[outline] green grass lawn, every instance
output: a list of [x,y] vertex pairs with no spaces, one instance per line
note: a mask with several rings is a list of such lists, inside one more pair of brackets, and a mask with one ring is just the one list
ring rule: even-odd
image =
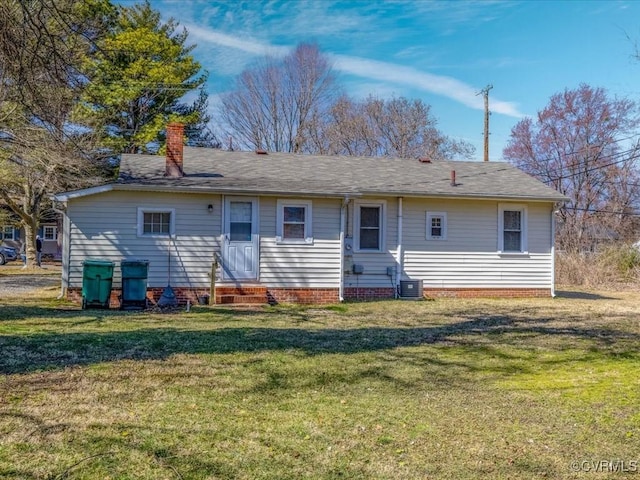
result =
[[517,300],[444,300],[417,302],[376,302],[312,308],[281,306],[242,310],[196,307],[189,313],[128,313],[93,310],[82,311],[55,299],[58,289],[49,289],[30,299],[0,299],[0,479],[449,479],[617,478],[640,471],[640,293],[565,295],[555,299]]

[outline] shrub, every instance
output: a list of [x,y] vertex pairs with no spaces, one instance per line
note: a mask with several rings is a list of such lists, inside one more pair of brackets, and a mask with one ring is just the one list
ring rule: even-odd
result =
[[634,245],[619,244],[606,247],[597,252],[558,252],[556,256],[556,282],[561,285],[570,285],[590,287],[597,287],[612,286],[622,283],[628,283],[637,282],[640,278],[640,250]]
[[623,245],[616,247],[610,247],[603,251],[601,255],[603,263],[608,266],[615,269],[622,279],[628,281],[637,279],[638,268],[640,267],[640,251],[635,245]]

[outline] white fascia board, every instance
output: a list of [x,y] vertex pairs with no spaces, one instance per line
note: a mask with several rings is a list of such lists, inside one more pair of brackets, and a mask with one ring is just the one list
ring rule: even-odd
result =
[[76,198],[93,195],[106,192],[113,190],[113,184],[106,184],[108,185],[103,185],[84,189],[56,194],[52,196],[54,200],[65,203],[69,200]]
[[406,198],[429,198],[440,199],[463,200],[486,200],[506,202],[511,201],[522,201],[546,203],[559,203],[571,200],[565,196],[559,195],[556,197],[546,197],[522,195],[517,196],[486,194],[458,194],[436,193],[396,192],[391,191],[383,193],[379,191],[360,191],[361,196],[402,196]]

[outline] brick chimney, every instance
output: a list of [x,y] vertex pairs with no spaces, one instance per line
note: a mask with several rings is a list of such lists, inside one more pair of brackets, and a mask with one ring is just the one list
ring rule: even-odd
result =
[[168,124],[166,128],[166,169],[165,176],[172,177],[180,177],[184,176],[183,167],[183,146],[184,124],[175,122]]

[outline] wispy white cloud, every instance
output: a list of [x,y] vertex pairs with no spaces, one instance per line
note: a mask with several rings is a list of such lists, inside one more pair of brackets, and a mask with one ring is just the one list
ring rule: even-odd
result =
[[218,81],[223,83],[216,85],[216,89],[224,88],[224,84],[243,70],[256,58],[268,55],[274,57],[282,57],[290,51],[289,47],[276,46],[257,41],[249,37],[234,36],[198,26],[193,24],[185,23],[185,26],[189,32],[189,38],[198,44],[199,59],[210,65],[214,66]]
[[[452,99],[474,109],[484,109],[483,97],[478,96],[479,89],[466,84],[454,78],[420,71],[413,68],[390,63],[342,55],[330,55],[334,60],[334,65],[337,70],[362,77],[397,84],[405,85]],[[524,116],[514,103],[501,101],[492,97],[491,104],[491,110],[496,113],[519,118]]]
[[284,56],[290,51],[290,47],[275,46],[248,39],[244,39],[213,30],[200,27],[193,25],[188,25],[187,27],[190,37],[218,45],[239,50],[256,55],[261,55]]
[[[389,62],[378,61],[352,56],[326,54],[333,60],[334,68],[338,71],[363,78],[369,81],[385,82],[394,85],[403,85],[449,98],[473,109],[484,109],[483,97],[478,96],[479,88],[471,86],[452,77],[437,75]],[[191,36],[200,41],[237,50],[257,56],[267,55],[276,56],[284,56],[290,51],[289,47],[277,46],[250,39],[245,39],[189,24],[188,29]],[[518,109],[515,103],[492,98],[491,103],[492,112],[518,118],[525,116]]]

